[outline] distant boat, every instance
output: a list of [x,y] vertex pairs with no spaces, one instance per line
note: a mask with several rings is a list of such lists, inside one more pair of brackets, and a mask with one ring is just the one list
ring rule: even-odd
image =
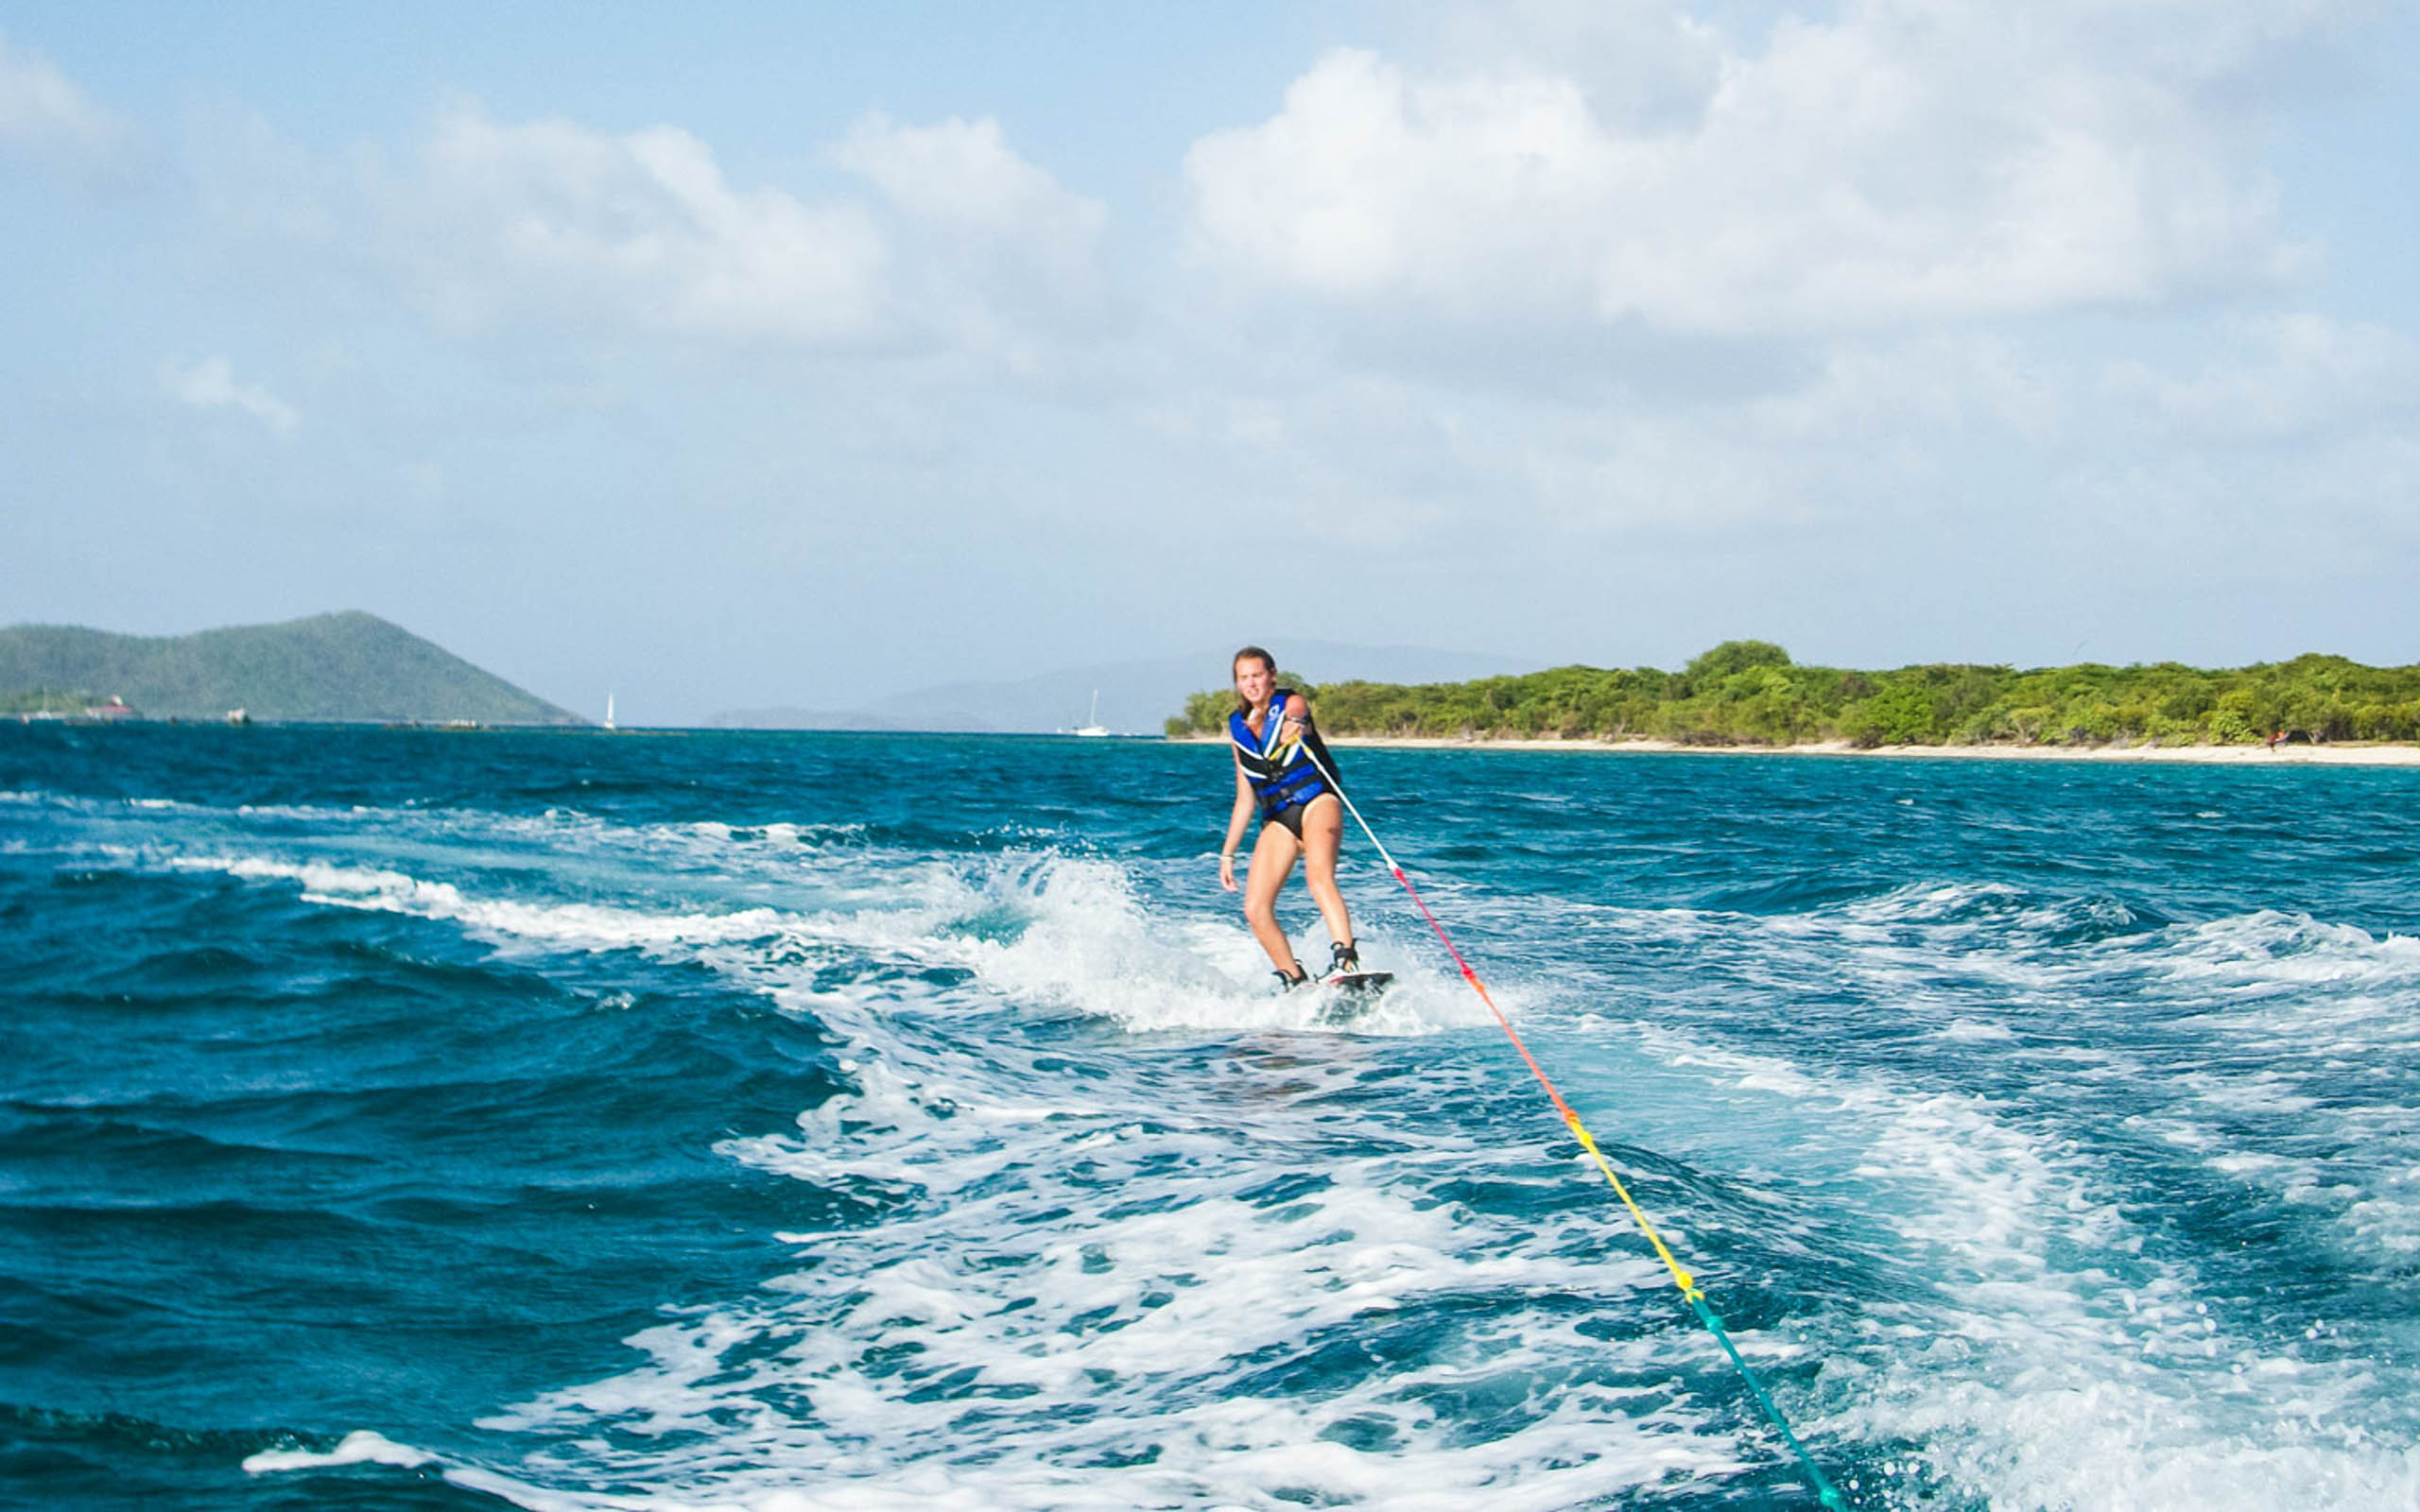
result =
[[603,721],[603,729],[609,731],[616,730],[614,707],[614,694],[609,690],[608,703]]
[[1071,731],[1077,737],[1108,737],[1112,732],[1098,723],[1098,696],[1097,688],[1093,693],[1090,713],[1086,724]]

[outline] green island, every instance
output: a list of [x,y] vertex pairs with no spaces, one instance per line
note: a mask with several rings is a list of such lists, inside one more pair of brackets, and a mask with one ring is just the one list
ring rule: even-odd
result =
[[82,717],[221,721],[237,712],[260,721],[425,722],[487,725],[579,725],[583,720],[392,624],[364,611],[320,614],[282,624],[235,627],[180,636],[143,637],[65,626],[21,625],[0,629],[0,716],[18,718]]
[[[1777,644],[1726,641],[1674,673],[1656,668],[1605,669],[1577,665],[1456,683],[1399,685],[1353,680],[1313,685],[1280,677],[1313,699],[1323,733],[1347,737],[1661,741],[1692,746],[1965,746],[2250,745],[2270,741],[2411,743],[2420,739],[2420,666],[2381,668],[2319,653],[2233,669],[2208,670],[2173,663],[2047,667],[1939,663],[1864,671],[1798,664]],[[1165,726],[1170,739],[1223,734],[1235,696],[1219,688],[1195,694]]]

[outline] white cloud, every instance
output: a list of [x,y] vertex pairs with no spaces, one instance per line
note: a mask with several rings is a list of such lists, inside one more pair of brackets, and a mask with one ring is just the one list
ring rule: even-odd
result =
[[871,183],[895,214],[896,283],[928,335],[950,347],[996,353],[1015,369],[1040,367],[1042,338],[1080,333],[1094,325],[1107,302],[1107,284],[1098,256],[1107,215],[1102,204],[1063,189],[1052,175],[1015,153],[995,120],[949,118],[925,128],[897,124],[878,112],[856,120],[842,141],[826,150],[827,161]]
[[297,411],[261,386],[235,382],[230,362],[223,356],[213,356],[188,366],[170,361],[163,362],[159,372],[164,392],[180,403],[198,408],[234,408],[257,420],[280,435],[290,435],[301,423]]
[[216,215],[245,230],[300,243],[354,246],[446,328],[464,333],[537,326],[845,352],[974,352],[1028,364],[1036,340],[1095,323],[1105,301],[1098,249],[1108,214],[1017,154],[993,119],[911,126],[867,114],[823,155],[848,177],[817,195],[732,184],[708,144],[672,125],[610,134],[563,119],[505,124],[466,103],[447,110],[396,166],[372,154],[341,167],[288,146],[256,121],[221,133],[196,177]]
[[135,142],[134,132],[122,119],[99,105],[43,55],[15,46],[0,32],[0,146],[89,173],[109,174],[122,170]]
[[1486,76],[1536,71],[1541,60],[1550,60],[1554,72],[1581,85],[1598,117],[1623,131],[1685,129],[1701,115],[1721,78],[1726,51],[1718,30],[1667,0],[1432,0],[1431,4],[1403,13],[1412,31],[1406,50],[1428,68]]
[[2263,284],[2297,258],[2276,225],[2270,184],[2241,163],[2249,119],[2239,85],[2267,44],[2316,23],[2315,8],[2243,18],[2152,0],[2125,5],[1966,5],[1864,0],[1827,22],[1785,18],[1752,50],[1726,46],[1708,68],[1706,33],[1671,8],[1659,29],[1631,15],[1630,32],[1670,54],[1661,73],[1637,60],[1618,78],[1580,59],[1484,57],[1484,66],[1414,71],[1368,51],[1330,52],[1291,85],[1276,116],[1197,141],[1185,163],[1194,256],[1250,284],[1405,317],[1473,323],[1641,320],[1660,330],[1723,335],[1827,332],[2161,301],[2188,290]]
[[846,203],[813,204],[777,189],[736,190],[728,184],[709,147],[685,131],[666,125],[617,136],[560,120],[507,126],[464,107],[445,113],[427,143],[416,179],[383,186],[392,240],[419,294],[449,323],[475,328],[536,315],[690,336],[841,344],[871,338],[884,326],[887,250],[881,231],[862,209]]
[[1068,193],[1046,171],[1021,158],[1009,146],[997,122],[987,117],[969,124],[956,116],[925,128],[898,125],[878,112],[859,118],[828,155],[835,163],[865,178],[904,213],[975,240],[1005,245],[1070,285],[1097,278],[1096,250],[1108,215],[1100,203]]
[[2175,431],[2223,439],[2287,439],[2337,431],[2420,406],[2420,344],[2388,328],[2365,322],[2344,322],[2307,311],[2233,321],[2234,349],[2206,361],[2188,376],[2170,376],[2135,358],[2112,362],[2105,372],[2106,387],[2118,397],[2136,401]]
[[1762,440],[1778,444],[1826,443],[1870,444],[1924,432],[2014,438],[2036,445],[2066,439],[2072,420],[2068,391],[2076,380],[2066,365],[2051,361],[2001,334],[1921,332],[1903,336],[1836,342],[1825,353],[1820,370],[1804,387],[1757,399],[1742,407]]

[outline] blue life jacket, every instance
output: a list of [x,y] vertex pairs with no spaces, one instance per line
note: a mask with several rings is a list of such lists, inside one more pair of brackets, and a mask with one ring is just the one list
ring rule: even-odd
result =
[[1333,761],[1315,730],[1304,723],[1300,739],[1281,745],[1284,721],[1277,713],[1294,691],[1281,688],[1272,695],[1262,732],[1255,736],[1242,709],[1230,713],[1230,735],[1238,761],[1265,816],[1272,816],[1335,790],[1321,771],[1335,772]]

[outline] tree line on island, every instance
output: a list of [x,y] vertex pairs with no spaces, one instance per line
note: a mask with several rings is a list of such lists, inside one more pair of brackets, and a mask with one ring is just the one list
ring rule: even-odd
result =
[[[1658,740],[1691,745],[1789,746],[1840,741],[1861,747],[1913,745],[2243,745],[2270,740],[2420,742],[2420,665],[2382,669],[2319,653],[2234,669],[2199,669],[2172,662],[2118,667],[2094,663],[2022,670],[2003,665],[1939,663],[1867,672],[1797,664],[1777,644],[1726,641],[1678,671],[1576,666],[1455,683],[1399,685],[1354,680],[1315,685],[1280,678],[1313,698],[1321,730],[1329,735],[1487,739]],[[1223,734],[1235,696],[1221,688],[1193,695],[1165,728],[1171,738]]]

